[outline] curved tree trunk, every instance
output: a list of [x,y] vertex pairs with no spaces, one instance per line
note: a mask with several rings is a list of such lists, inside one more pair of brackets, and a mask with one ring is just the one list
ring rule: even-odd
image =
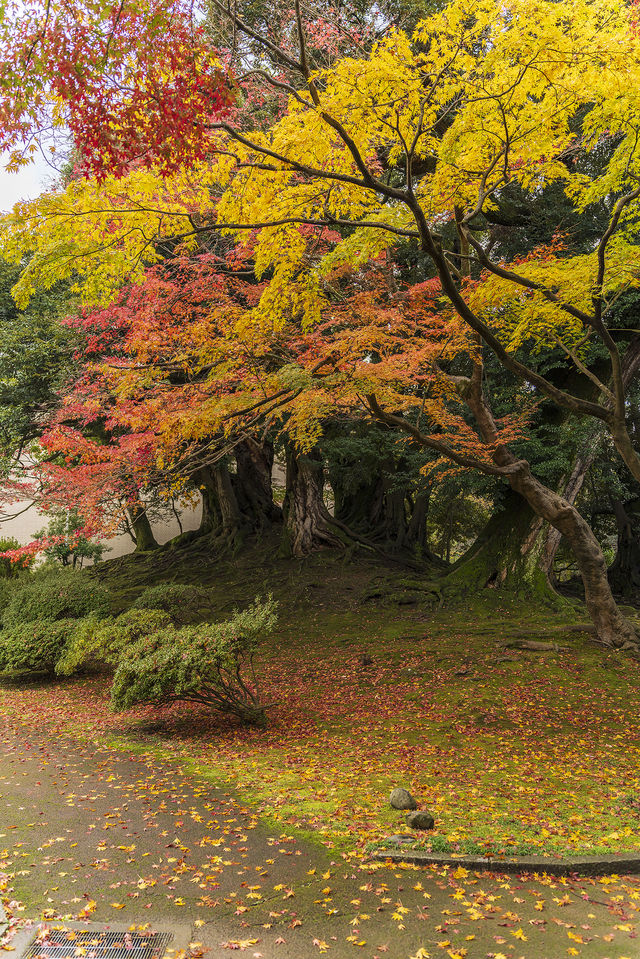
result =
[[[501,476],[508,482],[512,489],[523,497],[537,516],[553,525],[568,541],[578,565],[584,585],[586,606],[595,628],[597,638],[604,645],[611,647],[638,647],[639,638],[632,624],[626,620],[617,606],[608,582],[606,564],[601,548],[589,525],[574,506],[561,496],[545,486],[532,474],[529,462],[516,457],[505,444],[501,443],[489,404],[482,390],[482,365],[476,359],[471,377],[466,380],[464,395],[476,421],[482,441],[492,448],[491,457]],[[378,404],[375,396],[369,395],[369,406],[379,419],[391,426],[402,428],[425,447],[441,451],[441,446],[401,418],[385,412]],[[489,472],[480,459],[474,462],[476,468]],[[458,454],[452,451],[448,454],[454,460],[458,459]]]
[[[604,645],[615,647],[638,643],[638,636],[633,626],[627,621],[618,608],[609,585],[606,562],[599,544],[589,525],[574,506],[566,499],[543,485],[532,473],[528,461],[517,459],[505,445],[498,443],[493,452],[493,461],[507,471],[506,478],[512,488],[524,498],[535,513],[565,536],[575,557],[583,582],[587,609],[595,627],[597,637]],[[471,390],[468,395],[469,406],[477,422],[485,442],[496,443],[497,432],[491,411],[481,389]]]
[[324,469],[322,457],[317,449],[313,449],[307,453],[300,453],[291,446],[287,449],[286,460],[286,489],[283,509],[285,526],[284,531],[286,548],[295,556],[302,557],[321,547],[344,547],[344,543],[332,532],[326,517],[327,513],[323,498]]
[[532,475],[528,464],[523,463],[522,468],[509,475],[510,485],[523,496],[539,516],[551,523],[568,541],[578,565],[584,585],[586,606],[596,629],[598,640],[608,646],[618,647],[629,643],[638,644],[638,637],[633,627],[624,617],[618,608],[608,582],[606,562],[598,541],[588,524],[574,506],[565,499],[547,488]]

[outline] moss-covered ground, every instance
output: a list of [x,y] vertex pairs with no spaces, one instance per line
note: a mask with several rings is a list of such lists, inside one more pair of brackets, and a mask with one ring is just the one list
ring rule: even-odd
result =
[[[391,787],[405,785],[435,817],[436,829],[420,842],[439,851],[590,853],[640,849],[640,665],[630,658],[598,647],[582,627],[584,614],[576,605],[550,609],[490,589],[443,608],[428,579],[370,562],[346,563],[322,554],[302,564],[278,559],[266,549],[213,565],[204,557],[162,553],[107,565],[107,578],[123,607],[146,584],[159,578],[207,584],[216,616],[271,590],[280,603],[280,626],[262,654],[262,687],[270,718],[267,730],[247,730],[194,707],[149,708],[115,715],[108,708],[108,678],[97,676],[48,685],[4,689],[0,711],[6,718],[19,713],[58,730],[179,761],[216,784],[230,786],[266,820],[302,830],[332,848],[364,850],[394,834],[408,833],[402,815],[388,808]],[[549,641],[555,647],[542,653],[506,648],[510,640],[521,639]]]

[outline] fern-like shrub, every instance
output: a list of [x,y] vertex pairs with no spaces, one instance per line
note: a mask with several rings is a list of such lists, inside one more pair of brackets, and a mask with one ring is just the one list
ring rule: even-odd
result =
[[180,701],[199,703],[235,716],[243,723],[264,726],[266,722],[265,707],[260,701],[253,658],[262,640],[276,625],[276,605],[270,597],[266,602],[256,602],[246,610],[235,614],[228,622],[183,627],[179,629],[165,628],[142,638],[124,650],[115,674],[111,695],[113,710],[123,710],[142,703],[165,704]]

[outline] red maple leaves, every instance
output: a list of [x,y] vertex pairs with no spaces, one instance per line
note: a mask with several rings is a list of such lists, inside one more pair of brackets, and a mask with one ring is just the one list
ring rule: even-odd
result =
[[232,93],[214,49],[209,44],[201,26],[194,23],[192,7],[183,0],[148,0],[140,5],[124,0],[118,4],[76,1],[61,3],[36,4],[15,10],[0,34],[0,88],[5,96],[0,118],[0,147],[27,149],[53,125],[63,125],[70,130],[84,170],[102,180],[109,174],[120,176],[136,164],[155,165],[163,174],[205,157],[209,148],[208,127],[231,103]]

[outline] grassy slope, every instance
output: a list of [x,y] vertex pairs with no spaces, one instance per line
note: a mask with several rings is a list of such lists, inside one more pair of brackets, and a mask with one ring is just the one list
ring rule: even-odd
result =
[[[303,564],[277,559],[268,548],[213,566],[197,554],[152,554],[110,564],[108,578],[124,606],[142,586],[159,578],[208,584],[215,613],[221,616],[269,589],[281,603],[280,627],[264,654],[264,696],[273,706],[267,731],[245,731],[195,709],[146,710],[115,716],[108,711],[104,678],[61,683],[55,690],[34,688],[6,693],[1,711],[26,710],[57,725],[164,755],[177,756],[212,779],[235,784],[242,798],[288,829],[299,825],[326,843],[356,847],[405,830],[401,814],[391,811],[386,800],[393,785],[406,785],[435,816],[434,848],[583,852],[640,848],[640,734],[637,725],[640,703],[639,664],[596,647],[585,634],[573,629],[581,614],[569,605],[563,614],[530,606],[494,590],[465,600],[458,608],[435,610],[434,593],[417,589],[417,577],[364,562],[346,564],[326,553]],[[551,639],[567,649],[549,653],[504,652],[503,642],[519,637]],[[359,665],[363,652],[373,656],[373,665]]]

